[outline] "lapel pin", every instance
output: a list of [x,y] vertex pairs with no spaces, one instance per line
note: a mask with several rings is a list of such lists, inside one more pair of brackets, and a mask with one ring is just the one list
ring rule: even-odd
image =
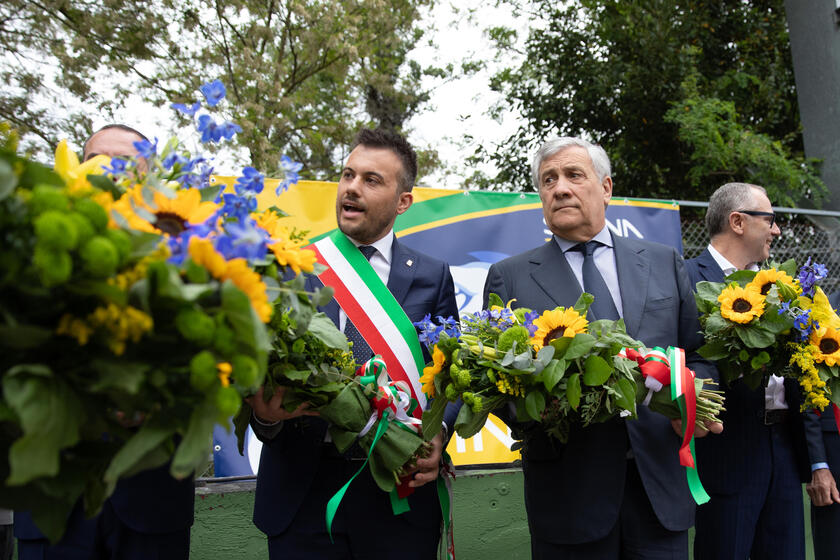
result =
[[406,265],[410,267],[413,265],[413,260],[410,259],[406,261]]

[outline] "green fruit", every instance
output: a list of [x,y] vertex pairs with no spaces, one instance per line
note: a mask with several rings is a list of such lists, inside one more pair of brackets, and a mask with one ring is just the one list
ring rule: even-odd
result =
[[235,356],[232,361],[232,372],[235,382],[242,387],[250,387],[256,384],[259,373],[259,369],[255,360],[249,356],[240,354]]
[[106,229],[104,234],[114,245],[118,252],[120,264],[126,263],[132,252],[132,243],[130,235],[126,231],[115,229]]
[[186,339],[203,347],[209,346],[213,341],[215,330],[215,323],[213,319],[205,313],[197,309],[189,308],[180,311],[175,318],[175,325],[177,329]]
[[461,390],[469,388],[471,381],[470,371],[462,368],[454,364],[450,365],[450,377],[452,378],[453,382],[457,389]]
[[74,209],[86,217],[97,231],[101,233],[106,229],[109,222],[109,218],[105,209],[93,200],[85,198],[75,200]]
[[48,287],[64,283],[68,281],[72,273],[72,259],[67,251],[57,250],[39,245],[35,247],[33,255],[33,263],[38,270],[40,274],[41,281],[44,286]]
[[34,220],[34,228],[39,244],[58,250],[66,250],[73,249],[77,246],[78,240],[78,234],[76,226],[70,216],[57,210],[47,210]]
[[193,387],[201,391],[206,391],[215,384],[218,377],[218,371],[215,358],[211,352],[205,350],[195,355],[190,362],[190,382]]
[[98,278],[106,278],[115,274],[119,261],[119,254],[114,244],[107,238],[103,236],[95,236],[88,241],[81,249],[80,254],[86,271],[91,275]]
[[215,402],[220,414],[220,418],[226,419],[236,414],[239,410],[242,400],[237,390],[233,386],[227,387],[220,387],[215,396]]
[[448,384],[445,389],[445,395],[448,400],[453,402],[457,400],[458,396],[458,391],[454,384]]
[[506,352],[514,347],[514,342],[516,342],[516,352],[522,352],[526,350],[530,339],[529,330],[525,327],[520,325],[516,325],[503,332],[499,337],[497,348],[499,352]]
[[66,212],[69,208],[69,199],[60,188],[43,184],[34,186],[29,204],[32,214],[36,216],[48,210],[53,210]]
[[72,212],[66,216],[73,222],[73,224],[77,232],[78,241],[78,245],[82,245],[94,236],[95,232],[90,220],[83,215],[77,212]]

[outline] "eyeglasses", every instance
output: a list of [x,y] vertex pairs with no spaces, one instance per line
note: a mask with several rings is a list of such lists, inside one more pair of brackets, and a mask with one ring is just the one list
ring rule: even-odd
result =
[[750,210],[737,210],[736,212],[753,216],[765,216],[770,218],[769,226],[772,228],[775,222],[775,213],[773,212],[756,211]]

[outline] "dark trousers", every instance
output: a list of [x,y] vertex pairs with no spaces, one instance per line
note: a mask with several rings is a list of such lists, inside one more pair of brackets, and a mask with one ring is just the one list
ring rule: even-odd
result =
[[[840,504],[833,504],[828,506],[818,507],[811,504],[811,513],[813,540],[815,560],[835,560],[840,553],[840,512]],[[823,437],[827,458],[836,483],[840,488],[840,435],[835,431],[823,431]]]
[[80,508],[76,508],[68,521],[68,525],[64,537],[53,546],[45,539],[18,539],[18,560],[185,560],[189,557],[190,535],[190,528],[171,533],[159,534],[144,534],[133,530],[121,521],[114,511],[110,503],[106,501],[101,514],[93,519],[85,519]]
[[12,558],[14,545],[13,532],[13,525],[0,525],[0,560],[11,560]]
[[617,523],[604,538],[593,542],[569,545],[552,543],[535,539],[533,535],[531,541],[532,559],[540,560],[688,560],[688,531],[669,531],[662,526],[655,514],[643,486],[635,461],[628,459],[627,466],[625,488]]
[[342,459],[322,459],[314,482],[290,526],[282,534],[267,537],[270,560],[352,560],[429,560],[435,558],[440,536],[440,509],[437,516],[422,523],[410,522],[406,514],[392,515],[389,495],[378,488],[366,468],[351,484],[340,505],[332,526],[332,543],[326,529],[325,516],[326,504],[333,495],[362,465],[362,461],[349,461]]
[[737,492],[730,494],[710,494],[711,501],[697,508],[694,553],[696,560],[791,560],[804,559],[804,515],[801,484],[788,427],[782,423],[769,427],[771,446],[771,460],[769,465],[758,465],[747,479],[747,484]]

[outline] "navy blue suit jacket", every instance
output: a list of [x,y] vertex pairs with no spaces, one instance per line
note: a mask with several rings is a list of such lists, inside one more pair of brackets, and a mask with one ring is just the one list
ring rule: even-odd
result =
[[[812,411],[805,412],[804,419],[808,448],[809,460],[812,465],[818,463],[828,463],[833,473],[840,473],[840,448],[827,448],[824,441],[822,432],[837,433],[838,429],[831,406],[827,407],[819,417]],[[837,309],[840,305],[840,291],[831,294],[829,298],[832,308]]]
[[[645,489],[660,523],[669,530],[682,532],[694,524],[695,505],[688,490],[685,468],[680,466],[678,456],[680,440],[668,419],[640,406],[637,420],[627,421],[618,419],[573,430],[565,446],[535,426],[523,432],[512,426],[524,438],[523,463],[527,512],[532,534],[544,541],[563,544],[585,543],[603,538],[617,522],[623,494],[628,450],[632,448]],[[700,346],[699,325],[692,290],[680,255],[672,248],[661,244],[613,236],[614,251],[627,333],[648,346],[678,346],[686,350],[688,364],[701,378],[713,375],[713,369],[693,351]],[[541,247],[494,264],[490,269],[485,287],[485,303],[491,291],[506,301],[516,297],[516,305],[541,311],[559,306],[571,307],[583,291],[557,243],[552,239]]]
[[[133,476],[119,481],[112,496],[108,499],[120,521],[134,531],[144,534],[163,534],[187,529],[193,524],[194,514],[194,479],[177,480],[169,474],[169,464],[143,471]],[[14,525],[15,537],[22,539],[41,539],[45,538],[27,512],[15,512]],[[77,526],[84,531],[90,530],[90,542],[93,547],[96,518],[80,522]],[[73,515],[80,515],[81,504],[77,504]]]
[[[254,514],[254,524],[270,537],[284,532],[294,518],[313,482],[313,478],[321,459],[324,438],[328,424],[319,418],[306,417],[286,422],[275,438],[264,442],[258,474]],[[454,294],[454,285],[447,263],[409,249],[395,239],[393,243],[391,268],[387,286],[412,322],[419,321],[426,315],[458,318],[458,310]],[[418,488],[409,498],[411,510],[400,516],[412,523],[439,525],[440,509],[435,485],[430,483]],[[322,309],[338,326],[339,306],[333,301]],[[445,420],[452,427],[459,407],[449,406]],[[424,356],[428,362],[429,356],[424,347]],[[359,512],[365,515],[376,512]],[[307,282],[317,282],[316,278]]]
[[[722,434],[697,440],[698,473],[705,487],[710,493],[731,494],[743,488],[748,478],[761,469],[771,469],[771,455],[770,434],[763,420],[765,391],[763,386],[753,390],[737,379],[729,386],[724,388],[726,392],[725,412],[720,415],[725,428]],[[803,481],[810,480],[810,469],[808,465],[802,416],[799,412],[801,393],[795,380],[785,378],[785,397],[791,413],[787,421],[798,462],[799,476]],[[724,274],[707,248],[699,257],[685,261],[693,286],[701,281],[724,282]]]

